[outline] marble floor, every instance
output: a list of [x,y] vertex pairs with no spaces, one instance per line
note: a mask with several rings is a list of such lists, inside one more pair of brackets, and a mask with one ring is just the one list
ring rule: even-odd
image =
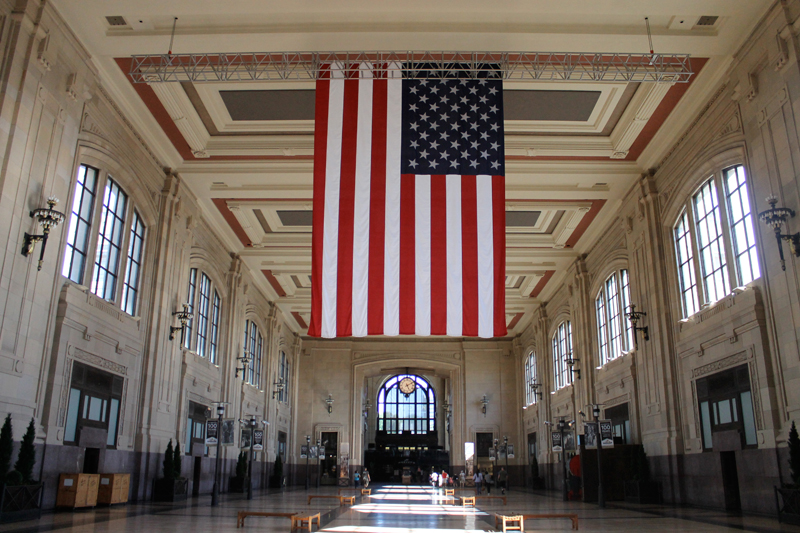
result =
[[[494,514],[574,513],[578,515],[580,531],[632,531],[652,533],[681,531],[704,532],[743,531],[766,532],[791,531],[800,533],[800,527],[779,524],[775,519],[763,517],[742,517],[718,511],[681,507],[611,503],[603,510],[596,505],[562,501],[556,493],[513,490],[507,493],[507,506],[499,500],[479,500],[476,508],[452,505],[438,492],[423,486],[375,485],[371,497],[357,497],[355,505],[340,506],[336,499],[316,499],[309,505],[306,498],[311,494],[337,495],[336,487],[330,487],[258,493],[249,501],[239,495],[222,495],[219,507],[210,507],[210,496],[202,496],[177,504],[132,503],[127,505],[73,512],[47,512],[40,520],[0,526],[0,532],[28,533],[54,531],[92,532],[207,533],[236,530],[237,512],[243,510],[321,513],[321,531],[328,533],[415,533],[496,531]],[[281,517],[247,517],[243,532],[290,532],[290,519]],[[537,519],[524,522],[526,531],[571,531],[570,519]],[[457,495],[473,495],[471,489]]]

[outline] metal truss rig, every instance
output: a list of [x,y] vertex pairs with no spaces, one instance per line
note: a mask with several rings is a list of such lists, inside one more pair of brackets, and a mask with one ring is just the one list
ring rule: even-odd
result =
[[399,78],[433,79],[498,77],[511,81],[559,81],[687,83],[694,74],[689,55],[679,54],[569,53],[516,52],[512,53],[408,52],[285,52],[281,53],[254,53],[159,55],[133,56],[129,75],[134,83],[257,81],[309,81],[324,77]]

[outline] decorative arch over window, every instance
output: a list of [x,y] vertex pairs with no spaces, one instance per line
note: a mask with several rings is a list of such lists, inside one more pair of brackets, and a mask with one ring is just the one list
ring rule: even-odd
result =
[[399,374],[387,380],[378,392],[377,406],[378,412],[378,431],[382,430],[389,434],[399,434],[406,432],[413,434],[423,435],[436,430],[436,422],[435,418],[436,408],[435,393],[432,386],[422,377],[410,374]]

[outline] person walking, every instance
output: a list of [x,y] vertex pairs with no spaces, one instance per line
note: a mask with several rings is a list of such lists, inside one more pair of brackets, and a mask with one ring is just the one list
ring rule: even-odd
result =
[[364,469],[362,476],[362,480],[365,488],[368,488],[368,486],[370,482],[370,477],[369,473],[367,469]]
[[480,495],[481,493],[483,481],[483,477],[482,473],[477,469],[473,475],[473,479],[475,490],[476,495]]
[[354,474],[354,484],[357,489],[360,485],[360,476],[359,472],[356,471]]
[[465,478],[466,478],[464,470],[462,470],[459,475],[459,482],[460,488],[464,488],[465,486]]
[[488,472],[484,474],[484,484],[486,487],[487,491],[487,495],[491,495],[491,487],[493,483],[493,477],[491,473]]
[[502,489],[500,493],[505,494],[507,486],[507,480],[508,474],[503,466],[497,476],[497,486]]

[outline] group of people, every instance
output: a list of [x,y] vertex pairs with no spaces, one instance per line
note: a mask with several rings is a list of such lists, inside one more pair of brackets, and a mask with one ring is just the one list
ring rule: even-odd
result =
[[371,480],[368,470],[364,468],[363,475],[356,471],[354,475],[354,483],[356,487],[360,486],[361,482],[363,482],[365,488],[369,488],[368,487]]
[[487,494],[491,494],[491,489],[493,485],[501,489],[503,495],[505,493],[507,485],[508,474],[503,466],[497,474],[496,479],[492,474],[485,470],[482,471],[476,470],[473,476],[473,480],[475,488],[476,495],[480,495],[485,487]]

